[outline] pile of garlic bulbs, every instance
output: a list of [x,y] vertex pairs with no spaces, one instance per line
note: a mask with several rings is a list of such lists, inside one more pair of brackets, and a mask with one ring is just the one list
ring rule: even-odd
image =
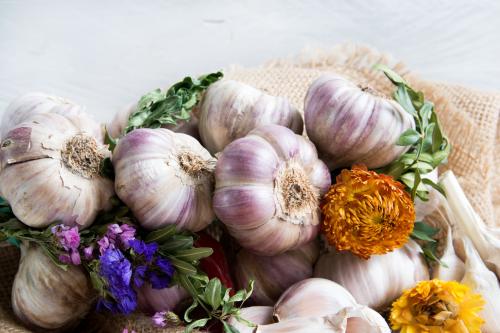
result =
[[[115,195],[131,210],[140,233],[148,235],[168,226],[174,231],[192,234],[205,230],[218,234],[231,268],[226,272],[228,288],[243,289],[253,280],[255,289],[247,301],[253,306],[220,317],[240,332],[273,332],[390,333],[391,329],[384,316],[397,299],[420,282],[435,279],[461,282],[487,300],[480,314],[485,322],[481,332],[495,333],[500,325],[500,230],[489,229],[472,209],[452,172],[445,172],[439,179],[446,197],[432,186],[438,180],[435,161],[421,163],[427,172],[397,182],[395,177],[384,175],[370,183],[363,178],[391,166],[414,147],[400,142],[401,138],[419,143],[425,133],[416,132],[421,124],[398,102],[372,89],[335,74],[320,76],[311,84],[304,102],[304,117],[285,97],[273,96],[241,82],[221,80],[183,102],[193,108],[187,115],[183,108],[172,124],[171,115],[160,115],[175,104],[164,105],[144,116],[157,120],[154,126],[130,125],[131,119],[139,120],[144,109],[168,96],[168,92],[124,109],[106,126],[95,123],[80,106],[61,98],[35,93],[20,97],[9,106],[0,124],[0,196],[7,201],[17,219],[34,230],[47,227],[56,222],[82,231],[91,226],[100,215],[110,210]],[[66,331],[72,329],[90,310],[96,299],[91,280],[80,267],[72,266],[66,271],[59,269],[39,246],[23,242],[21,260],[12,291],[12,304],[15,314],[27,325],[38,329]],[[356,237],[369,232],[365,225],[372,224],[375,235],[369,240],[376,243],[401,222],[395,217],[407,207],[408,233],[403,235],[403,246],[390,237],[382,252],[361,255],[338,247],[320,233],[326,230],[325,199],[329,190],[340,183],[339,170],[362,165],[367,166],[360,173],[351,175],[358,181],[338,189],[334,198],[355,202],[365,199],[373,184],[381,186],[370,202],[361,204],[365,216],[347,205],[335,210],[347,223],[337,228],[341,239],[347,231]],[[191,297],[197,304],[209,296],[192,295],[190,289],[173,284],[158,291],[145,284],[136,288],[140,312],[148,313],[184,310]],[[431,264],[424,258],[422,241],[409,238],[416,217],[439,229],[437,261]],[[397,193],[408,200],[396,205],[388,194]],[[387,168],[400,176],[416,167],[412,164],[405,169]],[[108,177],[103,171],[106,164],[113,168],[113,177]],[[240,294],[227,291],[227,296],[244,300]],[[453,320],[459,310],[445,311]],[[213,308],[219,314],[225,310]]]

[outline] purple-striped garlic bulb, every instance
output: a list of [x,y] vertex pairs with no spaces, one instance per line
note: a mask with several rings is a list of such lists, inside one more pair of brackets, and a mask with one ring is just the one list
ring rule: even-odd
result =
[[54,264],[41,247],[32,243],[24,242],[21,246],[21,255],[20,264],[13,283],[11,296],[13,312],[27,326],[52,332],[71,328],[79,322],[90,310],[95,297],[91,282],[87,274],[81,267],[70,265],[64,270]]
[[43,93],[33,92],[21,96],[12,101],[8,106],[4,113],[0,126],[0,138],[4,138],[8,131],[20,124],[28,120],[34,115],[48,113],[56,113],[65,116],[68,120],[72,122],[75,127],[90,134],[97,139],[102,141],[103,137],[103,132],[101,127],[97,125],[93,119],[85,112],[85,108],[66,99],[60,97],[48,95]]
[[[127,126],[129,118],[137,109],[137,103],[134,103],[123,109],[116,113],[112,120],[106,125],[106,128],[111,137],[118,138],[124,135],[124,131]],[[168,124],[162,126],[162,128],[166,128],[178,133],[182,133],[187,134],[195,138],[200,141],[198,130],[198,119],[195,110],[191,114],[191,118],[185,121],[183,120],[179,120],[176,125]]]
[[231,142],[246,135],[254,129],[260,126],[271,124],[281,125],[289,128],[299,135],[303,133],[303,122],[302,117],[298,110],[291,105],[287,99],[269,95],[255,88],[240,82],[229,80],[222,80],[211,85],[206,91],[200,104],[200,111],[199,130],[202,142],[207,149],[212,153],[220,152]]
[[236,285],[237,289],[241,289],[249,285],[250,280],[255,280],[254,290],[250,298],[253,304],[260,305],[274,305],[283,292],[296,282],[312,277],[313,273],[313,266],[319,254],[319,245],[316,239],[297,248],[275,256],[259,256],[245,249],[240,250],[237,255],[234,272]]
[[212,208],[213,180],[213,172],[216,160],[201,145],[197,140],[187,134],[175,133],[166,129],[138,129],[131,132],[119,140],[113,154],[112,160],[115,171],[115,189],[118,196],[130,209],[143,227],[149,229],[157,229],[173,223],[180,229],[185,229],[196,232],[201,230],[214,220],[215,215]]
[[162,289],[153,289],[149,283],[145,283],[137,292],[138,298],[138,307],[139,311],[149,314],[154,314],[155,312],[180,310],[179,308],[190,296],[188,292],[183,288],[177,285]]
[[295,248],[312,240],[317,234],[320,222],[319,199],[327,191],[331,183],[330,174],[325,164],[318,159],[316,149],[310,141],[285,127],[274,125],[267,125],[254,130],[246,136],[235,141],[228,145],[221,154],[215,171],[216,187],[213,206],[217,216],[227,227],[230,234],[238,241],[241,246],[257,254],[267,256],[276,255]]
[[92,224],[98,212],[111,208],[110,199],[114,194],[113,182],[100,174],[103,159],[109,156],[109,151],[100,138],[93,136],[99,125],[94,123],[94,128],[77,128],[75,117],[67,117],[57,113],[34,113],[5,133],[0,146],[0,195],[7,200],[17,218],[28,226],[40,228],[45,227],[56,221],[71,226],[77,225],[81,229]]
[[333,74],[325,74],[314,81],[308,90],[305,100],[304,116],[307,135],[316,146],[320,156],[331,170],[350,166],[357,163],[364,164],[369,168],[375,168],[384,166],[392,162],[405,152],[409,147],[395,145],[402,132],[415,127],[414,118],[395,101],[368,87],[358,85],[339,75]]

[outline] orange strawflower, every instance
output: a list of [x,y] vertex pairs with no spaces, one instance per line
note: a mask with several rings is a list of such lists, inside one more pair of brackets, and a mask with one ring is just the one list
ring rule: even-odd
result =
[[374,254],[384,254],[402,246],[406,243],[413,229],[415,218],[414,204],[410,196],[405,190],[404,185],[389,176],[370,171],[364,166],[357,165],[350,170],[344,169],[326,194],[321,208],[324,217],[322,231],[330,244],[338,250],[348,250],[362,258],[367,259]]
[[467,286],[455,281],[430,280],[420,282],[413,288],[405,291],[402,296],[393,303],[390,318],[391,325],[393,330],[400,330],[400,333],[481,333],[480,327],[485,321],[477,314],[482,310],[485,303],[480,294],[473,294]]

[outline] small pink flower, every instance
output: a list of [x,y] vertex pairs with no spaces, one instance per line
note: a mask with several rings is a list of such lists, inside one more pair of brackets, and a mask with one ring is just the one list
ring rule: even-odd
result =
[[103,236],[97,243],[99,246],[99,251],[101,255],[109,248],[113,249],[115,248],[114,243],[111,239],[111,242],[110,240],[107,236]]
[[129,332],[128,328],[124,328],[122,332],[123,333],[136,333],[136,331],[134,330],[130,330]]
[[71,258],[69,255],[70,254],[60,254],[58,258],[61,263],[66,264],[70,264],[72,263]]
[[66,251],[73,249],[73,250],[78,248],[80,244],[80,237],[78,227],[74,226],[76,227],[69,228],[71,229],[61,231],[61,236],[60,234],[59,238],[60,243]]
[[127,224],[123,224],[121,227],[121,234],[119,235],[121,244],[122,244],[123,248],[127,249],[130,247],[129,242],[131,240],[135,239],[135,235],[136,229],[133,227]]
[[70,256],[72,265],[80,265],[81,263],[81,259],[80,255],[78,251],[71,251]]
[[89,245],[91,246],[86,247],[83,249],[84,257],[86,260],[90,260],[93,259],[94,244]]
[[166,320],[166,312],[164,311],[160,311],[162,312],[157,312],[153,315],[152,320],[154,325],[158,327],[165,327],[167,323]]

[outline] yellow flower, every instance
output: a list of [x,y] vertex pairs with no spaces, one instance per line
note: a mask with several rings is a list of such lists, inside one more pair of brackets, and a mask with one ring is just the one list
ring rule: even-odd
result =
[[485,322],[478,314],[482,309],[485,303],[480,294],[473,294],[467,286],[455,281],[430,280],[420,282],[413,288],[405,291],[402,296],[393,303],[390,318],[391,325],[393,330],[400,330],[401,333],[481,333],[480,327]]
[[351,170],[343,169],[334,184],[325,195],[321,209],[324,217],[322,231],[331,245],[335,246],[337,250],[348,250],[362,258],[367,259],[374,254],[384,254],[402,246],[406,243],[413,229],[415,218],[414,204],[410,196],[404,189],[404,185],[396,181],[392,177],[367,170],[366,166],[354,166]]

